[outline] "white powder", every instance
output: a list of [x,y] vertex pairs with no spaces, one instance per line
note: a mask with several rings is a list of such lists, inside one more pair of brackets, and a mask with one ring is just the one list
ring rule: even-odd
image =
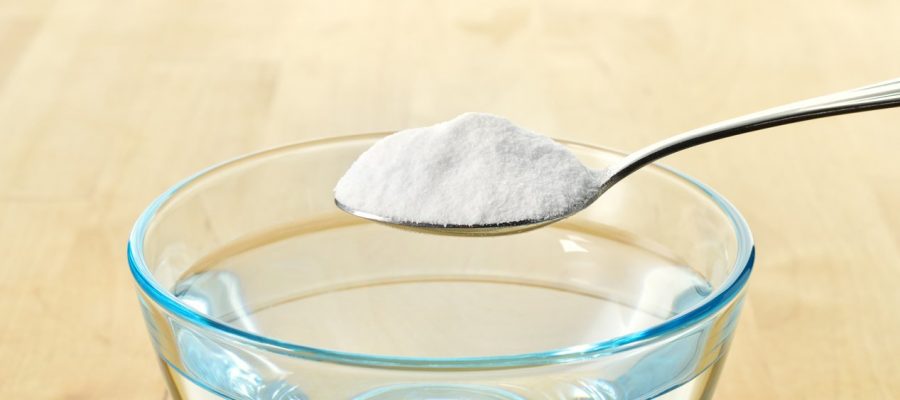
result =
[[340,180],[335,189],[335,199],[350,208],[400,221],[446,225],[476,225],[540,219],[559,215],[581,204],[594,195],[595,172],[581,164],[569,150],[548,138],[516,126],[507,119],[484,113],[465,113],[449,121],[426,127],[403,130],[382,139],[361,155]]

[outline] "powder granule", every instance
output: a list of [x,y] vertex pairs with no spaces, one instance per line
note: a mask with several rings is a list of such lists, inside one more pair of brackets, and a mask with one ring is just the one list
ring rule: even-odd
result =
[[337,200],[350,208],[399,221],[443,225],[478,225],[541,219],[559,215],[581,205],[595,194],[596,172],[582,165],[568,149],[548,138],[518,127],[505,118],[483,113],[465,113],[451,120],[427,127],[407,129],[388,136],[376,143],[356,160],[338,183],[334,191]]

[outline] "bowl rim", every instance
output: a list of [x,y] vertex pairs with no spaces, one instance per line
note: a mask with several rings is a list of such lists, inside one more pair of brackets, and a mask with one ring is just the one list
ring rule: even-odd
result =
[[[154,279],[143,256],[143,240],[158,211],[177,195],[210,174],[256,159],[305,148],[345,142],[377,139],[390,133],[370,133],[333,137],[279,146],[230,159],[205,168],[174,185],[153,200],[137,219],[128,240],[127,255],[130,270],[141,291],[160,306],[178,318],[218,332],[266,351],[310,360],[370,367],[410,369],[488,369],[524,367],[575,362],[624,351],[669,337],[693,326],[727,306],[743,289],[753,268],[755,256],[755,248],[751,233],[745,220],[730,202],[703,183],[668,166],[654,163],[660,172],[668,173],[699,190],[712,200],[729,219],[736,234],[736,256],[730,274],[722,284],[701,302],[656,325],[607,340],[574,345],[546,351],[493,356],[457,357],[422,357],[367,354],[312,347],[268,337],[239,329],[199,313],[180,301]],[[602,147],[555,139],[568,147],[579,147],[624,156],[625,153]]]

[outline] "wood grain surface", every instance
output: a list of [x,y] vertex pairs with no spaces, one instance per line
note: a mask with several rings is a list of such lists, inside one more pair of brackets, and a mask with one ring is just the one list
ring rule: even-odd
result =
[[[782,103],[900,76],[900,2],[893,0],[839,1],[512,1],[380,1],[374,2],[188,0],[0,0],[0,361],[0,399],[162,399],[163,385],[139,311],[123,251],[132,222],[153,197],[181,178],[213,162],[272,146],[340,134],[390,130],[433,123],[469,110],[493,112],[551,136],[628,150],[700,125]],[[758,245],[758,263],[750,284],[749,296],[716,399],[900,399],[900,110],[887,110],[781,127],[712,144],[672,156],[665,161],[710,184],[735,203],[749,221]]]

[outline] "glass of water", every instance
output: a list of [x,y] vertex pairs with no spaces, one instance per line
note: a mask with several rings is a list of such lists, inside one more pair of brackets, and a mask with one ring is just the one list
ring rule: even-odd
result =
[[[730,343],[753,262],[754,246],[745,221],[726,200],[695,180],[661,166],[645,167],[609,191],[587,210],[561,222],[528,233],[486,238],[439,236],[396,229],[349,216],[333,206],[332,188],[351,162],[382,135],[363,135],[299,144],[261,152],[211,167],[181,182],[154,201],[136,223],[129,242],[128,257],[150,335],[173,399],[257,399],[261,400],[336,399],[705,399],[710,397]],[[599,169],[622,157],[617,152],[564,142],[587,165]]]

